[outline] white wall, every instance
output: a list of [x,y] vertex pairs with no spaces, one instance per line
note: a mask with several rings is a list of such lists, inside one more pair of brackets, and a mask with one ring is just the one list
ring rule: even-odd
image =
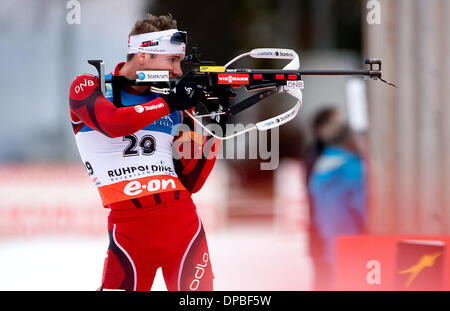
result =
[[27,1],[22,0],[3,0],[0,9],[0,67],[2,71],[0,78],[0,161],[11,160],[38,160],[79,159],[68,117],[68,92],[71,81],[78,73],[87,72],[95,73],[94,67],[87,64],[86,59],[104,59],[107,71],[113,70],[116,63],[125,59],[126,52],[127,36],[136,19],[145,13],[145,6],[148,2],[141,0],[131,0],[127,1],[113,0],[79,1],[81,5],[81,23],[69,25],[65,17],[70,10],[65,7],[68,1],[56,0]]

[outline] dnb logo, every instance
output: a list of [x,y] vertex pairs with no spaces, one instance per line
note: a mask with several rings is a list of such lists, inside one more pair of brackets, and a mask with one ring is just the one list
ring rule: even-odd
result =
[[81,91],[84,91],[84,87],[90,87],[94,86],[94,81],[93,81],[89,79],[89,80],[85,78],[84,81],[85,82],[81,82],[77,85],[76,85],[74,89],[76,94],[77,94]]

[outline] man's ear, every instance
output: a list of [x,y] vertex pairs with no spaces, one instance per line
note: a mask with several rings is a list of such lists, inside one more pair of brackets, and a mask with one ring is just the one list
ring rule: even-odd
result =
[[136,58],[138,62],[141,66],[145,64],[146,60],[146,59],[149,55],[149,54],[141,52],[140,52],[136,54]]

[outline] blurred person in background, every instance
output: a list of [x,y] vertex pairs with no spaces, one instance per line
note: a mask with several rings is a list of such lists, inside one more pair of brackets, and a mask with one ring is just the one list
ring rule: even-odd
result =
[[[75,78],[70,88],[70,115],[79,152],[89,174],[99,191],[103,206],[110,209],[108,220],[108,232],[110,241],[104,266],[103,278],[100,290],[150,290],[157,270],[160,266],[168,290],[212,290],[214,279],[205,233],[191,196],[203,186],[214,165],[219,145],[218,141],[211,142],[212,137],[205,137],[191,131],[177,133],[181,123],[193,126],[192,121],[183,115],[183,110],[190,109],[197,104],[200,94],[195,86],[181,82],[176,85],[176,95],[162,95],[151,92],[149,86],[127,86],[120,90],[121,103],[117,103],[109,84],[104,95],[100,88],[98,76],[82,74]],[[171,79],[182,75],[181,62],[184,57],[186,45],[186,33],[176,30],[177,22],[171,15],[155,16],[148,14],[145,18],[137,20],[128,38],[128,53],[126,62],[119,63],[112,74],[106,76],[120,75],[132,79],[137,79],[136,70],[167,70]],[[174,156],[172,147],[175,143],[191,149],[177,157]]]
[[324,131],[326,131],[326,125],[332,122],[340,122],[342,118],[341,114],[339,112],[335,107],[329,106],[330,107],[323,108],[314,116],[312,124],[313,141],[306,149],[304,153],[304,163],[306,171],[306,178],[308,182],[314,166],[316,161],[322,153],[325,147],[324,135],[325,135]]
[[315,142],[305,157],[305,163],[307,171],[307,184],[310,203],[310,254],[314,264],[314,290],[333,290],[334,274],[335,238],[340,235],[346,235],[361,234],[365,232],[366,218],[366,175],[363,160],[354,135],[350,127],[336,108],[330,107],[320,110],[315,117],[313,123]]

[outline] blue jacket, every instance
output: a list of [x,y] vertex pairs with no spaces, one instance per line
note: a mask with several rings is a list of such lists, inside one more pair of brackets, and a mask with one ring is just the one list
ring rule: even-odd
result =
[[366,220],[366,177],[365,170],[362,159],[357,155],[339,147],[331,146],[326,147],[314,166],[308,186],[311,196],[313,209],[312,220],[324,244],[324,249],[323,260],[330,262],[334,262],[335,244],[334,238],[339,235],[350,235],[363,233]]

